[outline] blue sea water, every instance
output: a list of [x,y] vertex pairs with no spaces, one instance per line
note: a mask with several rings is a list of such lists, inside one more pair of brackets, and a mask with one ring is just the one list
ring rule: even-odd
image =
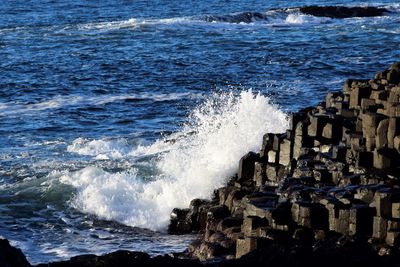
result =
[[[369,1],[251,1],[228,0],[180,1],[174,0],[126,1],[64,1],[42,0],[18,1],[4,0],[0,7],[0,234],[22,249],[32,263],[53,261],[84,253],[102,253],[120,249],[142,250],[153,254],[182,251],[194,236],[168,236],[165,232],[171,207],[186,207],[194,197],[206,198],[234,172],[240,156],[249,150],[257,150],[264,132],[282,132],[287,126],[286,112],[318,103],[328,91],[339,90],[346,78],[368,78],[400,58],[400,4],[393,0]],[[380,17],[336,19],[303,15],[295,7],[310,5],[383,6],[392,12]],[[236,15],[245,12],[260,12],[266,18],[240,22]]]

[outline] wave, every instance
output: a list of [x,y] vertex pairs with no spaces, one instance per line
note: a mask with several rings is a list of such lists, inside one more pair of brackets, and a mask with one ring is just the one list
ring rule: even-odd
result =
[[156,18],[152,19],[132,18],[125,20],[114,21],[108,22],[98,22],[82,24],[78,25],[78,29],[85,32],[98,33],[111,31],[116,30],[121,30],[125,29],[129,30],[146,30],[150,27],[156,27],[172,25],[177,26],[187,26],[204,25],[205,21],[201,18],[197,17],[176,17],[172,18],[166,18],[158,19]]
[[83,24],[78,25],[78,29],[83,30],[112,30],[127,29],[131,28],[131,29],[139,27],[148,25],[169,24],[179,24],[192,23],[193,19],[189,17],[176,17],[178,18],[155,19],[143,19],[131,18],[127,20],[118,21],[104,22],[91,23]]
[[94,156],[98,159],[116,159],[124,157],[131,149],[126,139],[120,139],[112,141],[104,140],[88,140],[83,138],[79,138],[74,140],[72,144],[67,147],[67,151],[81,155],[90,156]]
[[68,106],[80,106],[84,105],[89,106],[98,106],[118,101],[127,100],[133,100],[137,101],[146,100],[157,102],[178,100],[184,98],[197,98],[201,96],[201,94],[185,93],[143,93],[137,94],[108,95],[94,96],[90,97],[82,95],[56,96],[50,99],[45,100],[41,102],[35,103],[9,102],[0,103],[0,116],[14,115],[34,112],[38,112],[51,109],[56,109]]
[[73,143],[70,152],[89,154],[96,158],[98,153],[106,153],[113,151],[120,157],[135,155],[156,155],[150,161],[154,166],[155,171],[145,174],[135,167],[118,172],[107,171],[97,166],[88,166],[80,171],[63,174],[59,179],[64,183],[73,186],[76,190],[76,196],[70,204],[83,212],[94,214],[103,219],[114,220],[128,225],[157,230],[164,230],[168,224],[170,211],[175,207],[186,207],[192,198],[210,198],[214,189],[223,185],[229,177],[235,173],[241,156],[250,150],[257,151],[262,141],[262,137],[265,132],[282,132],[287,128],[288,124],[287,116],[275,106],[271,104],[268,98],[259,94],[255,94],[251,91],[245,91],[237,95],[231,93],[221,94],[214,94],[206,101],[194,110],[189,117],[189,123],[182,130],[152,144],[148,146],[129,147],[125,142],[117,141],[94,140],[89,142],[85,142],[77,149]]
[[384,5],[353,6],[307,6],[288,8],[280,8],[272,9],[261,12],[241,12],[223,15],[204,15],[188,17],[181,17],[157,19],[148,19],[132,18],[127,20],[82,24],[77,27],[81,30],[97,30],[104,31],[124,29],[141,29],[148,26],[175,25],[191,26],[212,25],[255,25],[272,26],[285,24],[289,25],[294,24],[325,23],[332,19],[336,19],[356,17],[369,17],[389,15],[393,13],[398,13],[400,10],[397,4],[382,6]]
[[[212,14],[182,17],[164,18],[130,18],[125,20],[105,21],[84,23],[76,25],[70,24],[59,27],[54,25],[42,26],[39,28],[58,33],[64,33],[77,30],[85,32],[89,34],[96,34],[109,31],[126,29],[137,30],[146,30],[150,27],[160,27],[164,25],[170,25],[188,27],[205,27],[222,27],[240,25],[262,26],[305,25],[319,23],[326,23],[333,19],[337,19],[357,17],[390,16],[399,14],[400,10],[400,4],[396,3],[389,4],[377,3],[361,3],[357,6],[306,6],[282,8],[276,8],[258,12],[252,12],[248,11],[229,14],[215,15]],[[22,31],[37,31],[37,26],[16,26],[18,27],[0,28],[0,34],[5,34],[9,32]]]
[[[284,24],[293,24],[291,20],[293,16],[305,16],[298,12],[292,11],[288,12],[284,10],[278,11],[268,11],[263,13],[257,12],[246,12],[224,15],[209,15],[189,17],[181,17],[166,19],[144,19],[132,18],[127,20],[106,22],[91,23],[79,25],[77,29],[85,31],[90,31],[94,33],[125,29],[139,30],[146,29],[151,26],[158,27],[169,25],[188,27],[223,27],[235,25],[240,26],[248,25],[255,26],[272,26]],[[302,23],[313,22],[318,22],[323,23],[327,21],[327,19],[319,19],[315,18],[312,20],[303,20]]]
[[78,154],[84,156],[90,156],[97,160],[105,160],[132,159],[156,155],[164,152],[170,150],[173,145],[178,139],[183,138],[183,135],[179,135],[176,133],[171,135],[166,139],[160,139],[150,146],[143,145],[141,140],[135,139],[133,143],[125,138],[110,139],[108,138],[92,140],[83,138],[77,138],[69,145],[67,147],[67,152]]

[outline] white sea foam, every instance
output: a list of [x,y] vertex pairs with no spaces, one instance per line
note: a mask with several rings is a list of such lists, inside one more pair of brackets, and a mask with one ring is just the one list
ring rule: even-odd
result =
[[92,140],[90,141],[86,139],[82,138],[77,138],[79,139],[74,140],[72,144],[67,147],[68,152],[76,153],[81,155],[94,156],[98,159],[115,159],[124,157],[132,148],[131,148],[126,139],[110,140]]
[[[76,198],[72,201],[72,205],[84,212],[91,213],[105,219],[116,220],[128,225],[149,228],[155,230],[162,230],[167,226],[171,209],[175,207],[186,207],[192,198],[209,198],[215,188],[222,186],[230,175],[234,174],[237,169],[238,161],[242,155],[249,151],[257,151],[262,141],[263,134],[267,132],[282,132],[288,127],[288,121],[286,115],[276,107],[270,103],[268,98],[250,91],[246,91],[237,96],[230,94],[216,94],[192,112],[189,119],[190,125],[169,137],[173,140],[167,142],[160,140],[149,146],[140,146],[133,151],[120,150],[121,156],[134,153],[147,155],[161,152],[155,164],[159,171],[151,181],[144,181],[143,177],[139,177],[137,169],[133,168],[117,173],[108,172],[98,167],[89,166],[77,172],[64,174],[60,179],[63,183],[69,184],[77,189]],[[92,155],[105,152],[97,146],[103,142],[88,142],[85,146],[75,149],[78,153],[86,153]],[[102,144],[100,147],[112,147]]]
[[[68,152],[86,156],[91,156],[96,159],[102,159],[100,160],[108,159],[112,160],[115,159],[130,158],[130,159],[143,156],[149,156],[159,154],[163,152],[167,151],[171,149],[171,141],[165,140],[160,140],[156,141],[153,145],[149,146],[143,145],[141,139],[136,139],[134,144],[129,143],[126,138],[108,139],[110,138],[98,139],[92,140],[84,138],[76,138],[71,144],[66,147]],[[168,138],[172,139],[174,135],[172,135]],[[179,138],[176,133],[176,138]]]
[[132,28],[133,29],[139,27],[143,27],[147,25],[152,25],[175,24],[192,24],[199,21],[189,17],[175,17],[177,18],[153,19],[147,19],[131,18],[127,20],[114,21],[106,22],[100,22],[90,23],[78,25],[78,29],[83,30],[102,30],[106,31]]
[[289,14],[285,20],[286,23],[295,24],[303,24],[305,20],[305,18],[304,20],[305,15],[295,14]]
[[131,19],[119,21],[103,22],[92,23],[82,24],[78,25],[78,28],[82,30],[89,30],[96,29],[98,30],[102,29],[106,29],[111,30],[125,28],[136,27],[138,20],[133,18],[131,18]]
[[318,24],[325,23],[331,20],[330,18],[326,17],[317,17],[309,15],[306,15],[298,13],[292,13],[288,14],[284,21],[285,24],[299,24],[297,25],[306,24]]

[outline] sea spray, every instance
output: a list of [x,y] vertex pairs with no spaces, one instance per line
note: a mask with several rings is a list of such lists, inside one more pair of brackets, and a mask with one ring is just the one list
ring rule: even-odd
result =
[[82,138],[78,138],[73,141],[73,143],[67,147],[67,151],[76,153],[80,155],[94,156],[98,159],[108,159],[113,158],[111,159],[121,158],[128,153],[131,149],[126,139],[111,140],[89,140]]
[[[282,132],[287,128],[288,124],[287,116],[270,102],[268,98],[260,94],[250,91],[243,91],[238,94],[230,93],[214,93],[193,111],[188,118],[188,123],[178,132],[149,146],[138,146],[127,153],[125,145],[119,153],[136,160],[131,155],[156,155],[152,162],[158,170],[150,177],[142,177],[137,169],[133,168],[115,173],[104,170],[100,167],[94,166],[89,166],[77,172],[65,174],[59,180],[76,188],[76,197],[70,202],[74,207],[84,212],[94,214],[101,218],[118,221],[127,225],[148,228],[154,230],[164,230],[168,224],[170,211],[175,207],[186,207],[192,198],[209,198],[215,188],[222,186],[230,176],[235,173],[240,157],[248,151],[257,151],[262,141],[263,134],[267,132]],[[83,147],[75,152],[86,152]],[[116,145],[109,146],[115,152]],[[87,144],[92,147],[93,142]]]

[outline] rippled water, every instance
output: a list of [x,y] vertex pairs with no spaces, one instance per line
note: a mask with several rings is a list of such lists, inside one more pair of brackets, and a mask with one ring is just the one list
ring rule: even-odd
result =
[[[257,149],[263,133],[269,131],[282,131],[287,125],[285,113],[321,101],[327,91],[339,89],[346,78],[368,78],[400,58],[400,5],[395,1],[213,1],[46,1],[33,0],[29,1],[3,1],[0,7],[0,183],[0,235],[9,239],[26,253],[32,263],[61,259],[83,253],[102,253],[121,248],[159,253],[184,250],[192,236],[166,236],[165,231],[170,209],[176,206],[185,207],[193,197],[209,197],[213,189],[223,184],[226,178],[235,171],[239,157],[247,151]],[[382,17],[337,19],[303,15],[295,7],[312,4],[359,6],[371,5],[389,8],[391,12]],[[243,12],[259,12],[262,16],[243,20]]]

